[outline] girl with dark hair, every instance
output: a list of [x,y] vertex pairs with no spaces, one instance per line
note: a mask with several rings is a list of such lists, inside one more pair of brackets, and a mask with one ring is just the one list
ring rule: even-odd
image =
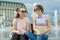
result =
[[35,16],[33,19],[33,27],[34,33],[30,32],[31,31],[26,31],[25,35],[26,34],[31,40],[48,40],[48,34],[51,28],[50,27],[51,25],[49,16],[45,14],[46,15],[43,14],[44,10],[42,5],[36,5],[34,8],[34,12],[37,13],[38,16]]
[[12,40],[28,40],[27,36],[25,34],[26,31],[29,30],[30,30],[30,22],[28,18],[26,16],[27,12],[25,8],[21,7],[19,8],[17,8],[16,11],[17,12],[16,16],[13,20],[13,25],[12,32],[11,32],[13,35],[11,39]]

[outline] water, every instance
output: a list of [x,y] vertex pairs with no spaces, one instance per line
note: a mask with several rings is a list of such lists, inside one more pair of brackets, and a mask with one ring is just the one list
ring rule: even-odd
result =
[[55,10],[54,13],[54,26],[53,30],[55,30],[55,34],[57,38],[58,36],[58,21],[57,14],[57,10]]

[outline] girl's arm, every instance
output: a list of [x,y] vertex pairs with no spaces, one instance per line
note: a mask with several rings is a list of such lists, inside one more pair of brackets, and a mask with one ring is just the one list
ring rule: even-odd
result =
[[38,28],[36,28],[35,21],[36,18],[33,18],[33,29],[35,32],[39,32]]
[[47,22],[47,29],[43,32],[45,33],[49,32],[51,29],[50,17],[49,19],[48,17]]
[[27,18],[26,21],[26,26],[28,31],[32,31],[31,28],[30,20]]
[[13,22],[12,33],[15,33],[16,29],[17,31],[17,26],[16,19],[14,19]]
[[27,30],[30,31],[31,31],[31,27],[30,22],[27,22],[26,27],[27,25]]
[[14,33],[20,34],[20,31],[17,30],[17,23],[15,18],[13,21],[12,33],[11,31],[12,35]]

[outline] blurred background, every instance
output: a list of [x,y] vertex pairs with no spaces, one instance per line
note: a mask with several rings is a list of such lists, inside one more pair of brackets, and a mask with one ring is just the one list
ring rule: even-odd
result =
[[17,7],[19,7],[23,6],[26,7],[24,5],[26,5],[28,12],[28,17],[30,20],[31,25],[32,23],[32,19],[31,15],[33,12],[33,6],[35,3],[43,5],[45,11],[44,12],[45,14],[49,14],[51,22],[51,32],[49,34],[49,40],[60,40],[60,28],[59,30],[60,26],[60,16],[59,18],[60,14],[60,0],[0,0],[0,40],[9,40],[11,36],[10,34],[12,27],[12,21],[15,16],[16,12],[17,11],[15,11]]

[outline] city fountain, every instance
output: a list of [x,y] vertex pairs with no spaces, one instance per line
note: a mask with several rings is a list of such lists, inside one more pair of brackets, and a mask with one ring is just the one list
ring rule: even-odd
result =
[[3,39],[4,27],[2,24],[3,20],[2,21],[2,17],[0,18],[1,22],[0,21],[1,25],[1,40],[3,40]]
[[[33,11],[32,12],[31,18],[32,16],[32,18],[37,17],[39,16]],[[32,8],[34,11],[34,6],[38,4],[38,3],[35,2],[33,5],[33,8]]]
[[54,32],[56,37],[58,37],[58,21],[57,14],[57,10],[55,10],[54,13],[54,28],[53,28],[55,32]]

